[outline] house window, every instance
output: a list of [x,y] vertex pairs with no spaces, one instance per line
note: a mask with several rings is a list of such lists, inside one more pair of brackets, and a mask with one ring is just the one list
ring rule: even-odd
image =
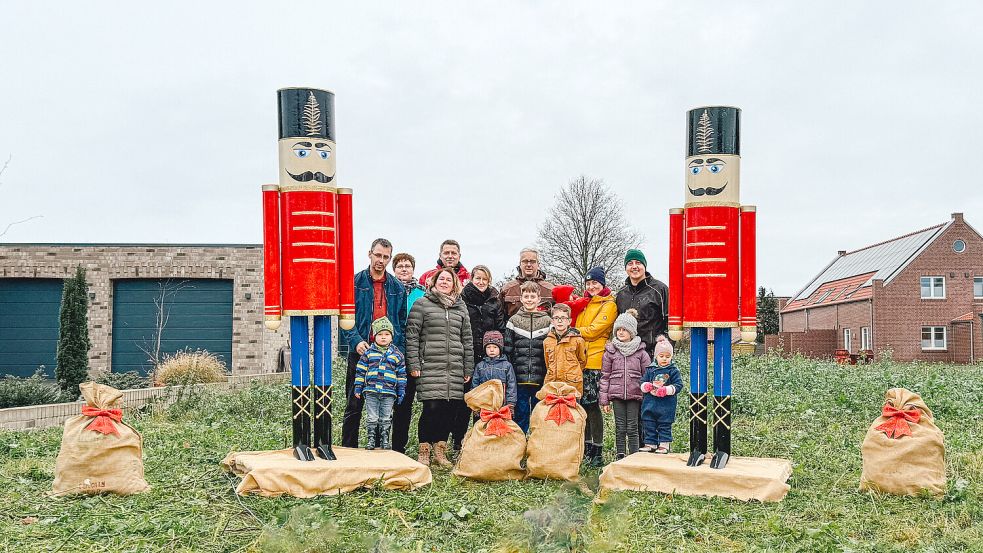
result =
[[958,239],[953,242],[952,250],[957,253],[961,253],[965,251],[966,247],[966,243],[960,239]]
[[983,299],[983,277],[974,277],[974,298],[979,299]]
[[852,333],[851,329],[847,328],[848,329],[844,329],[843,335],[844,343],[844,347],[848,352],[853,353],[852,348]]
[[945,278],[942,276],[924,276],[920,278],[921,290],[921,299],[945,299]]
[[945,350],[947,346],[946,335],[946,328],[943,326],[922,326],[922,350]]
[[872,349],[871,347],[870,332],[870,327],[861,327],[861,350],[868,350]]

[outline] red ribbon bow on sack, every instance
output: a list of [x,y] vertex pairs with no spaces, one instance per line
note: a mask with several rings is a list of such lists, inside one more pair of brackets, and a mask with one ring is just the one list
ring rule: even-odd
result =
[[544,398],[544,403],[552,406],[544,420],[553,420],[558,426],[566,422],[574,422],[574,418],[569,408],[576,406],[576,399],[573,393],[564,396],[558,396],[553,394],[549,394]]
[[496,411],[481,409],[480,414],[481,421],[488,422],[484,435],[492,435],[500,437],[515,431],[504,422],[507,420],[512,420],[512,416],[511,411],[508,406],[504,406]]
[[911,436],[912,434],[908,421],[915,423],[919,422],[921,413],[915,406],[905,410],[898,409],[889,404],[884,404],[882,411],[882,416],[889,419],[874,429],[884,431],[889,438],[898,439],[903,436]]
[[121,422],[122,416],[122,409],[100,409],[88,406],[83,406],[81,411],[82,415],[95,418],[90,424],[86,426],[86,429],[104,434],[113,434],[119,437],[119,432],[113,421]]

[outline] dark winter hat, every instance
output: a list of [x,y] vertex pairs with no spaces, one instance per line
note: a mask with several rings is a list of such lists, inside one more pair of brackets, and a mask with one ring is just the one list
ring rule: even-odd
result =
[[625,256],[624,262],[626,266],[631,261],[637,261],[647,268],[647,261],[644,255],[641,250],[635,249],[629,249]]
[[498,331],[486,331],[483,337],[482,347],[485,348],[488,344],[493,344],[497,346],[501,349],[505,348],[504,347],[504,339],[502,334]]
[[600,267],[595,267],[590,269],[585,277],[585,281],[593,280],[599,282],[602,286],[606,286],[605,275],[604,268]]
[[688,128],[687,149],[686,157],[714,154],[727,154],[740,155],[740,109],[735,107],[709,106],[690,110],[687,115]]
[[331,91],[309,88],[286,88],[278,90],[279,139],[300,137],[321,138],[335,142],[334,105],[334,95]]

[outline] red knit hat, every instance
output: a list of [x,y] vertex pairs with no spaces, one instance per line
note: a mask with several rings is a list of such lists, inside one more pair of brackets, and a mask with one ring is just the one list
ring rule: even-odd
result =
[[484,333],[482,344],[483,349],[488,346],[486,345],[493,344],[497,346],[501,349],[500,350],[504,348],[504,338],[501,332],[492,330]]

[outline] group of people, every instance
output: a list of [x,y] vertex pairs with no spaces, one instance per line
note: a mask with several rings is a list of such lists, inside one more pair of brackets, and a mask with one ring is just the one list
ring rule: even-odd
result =
[[[672,343],[665,337],[668,315],[668,287],[650,274],[642,251],[630,249],[624,258],[627,277],[616,294],[607,286],[605,268],[593,268],[586,276],[581,295],[574,294],[574,286],[552,284],[540,267],[539,252],[528,247],[520,252],[516,277],[497,290],[489,267],[475,264],[470,271],[462,264],[460,243],[447,239],[441,244],[437,264],[416,278],[416,260],[407,253],[392,254],[392,242],[380,237],[371,243],[368,268],[354,275],[356,317],[354,329],[340,331],[349,350],[342,446],[357,447],[364,408],[368,448],[389,448],[406,453],[414,399],[423,405],[417,428],[419,462],[450,466],[450,450],[459,451],[473,415],[463,400],[468,390],[490,379],[500,379],[506,387],[506,401],[519,428],[528,432],[530,414],[537,401],[536,394],[546,383],[558,381],[572,385],[580,395],[579,401],[587,413],[584,459],[593,464],[602,463],[603,413],[615,413],[617,458],[640,450],[668,454],[681,378],[672,361]],[[393,273],[386,271],[391,261]]]

